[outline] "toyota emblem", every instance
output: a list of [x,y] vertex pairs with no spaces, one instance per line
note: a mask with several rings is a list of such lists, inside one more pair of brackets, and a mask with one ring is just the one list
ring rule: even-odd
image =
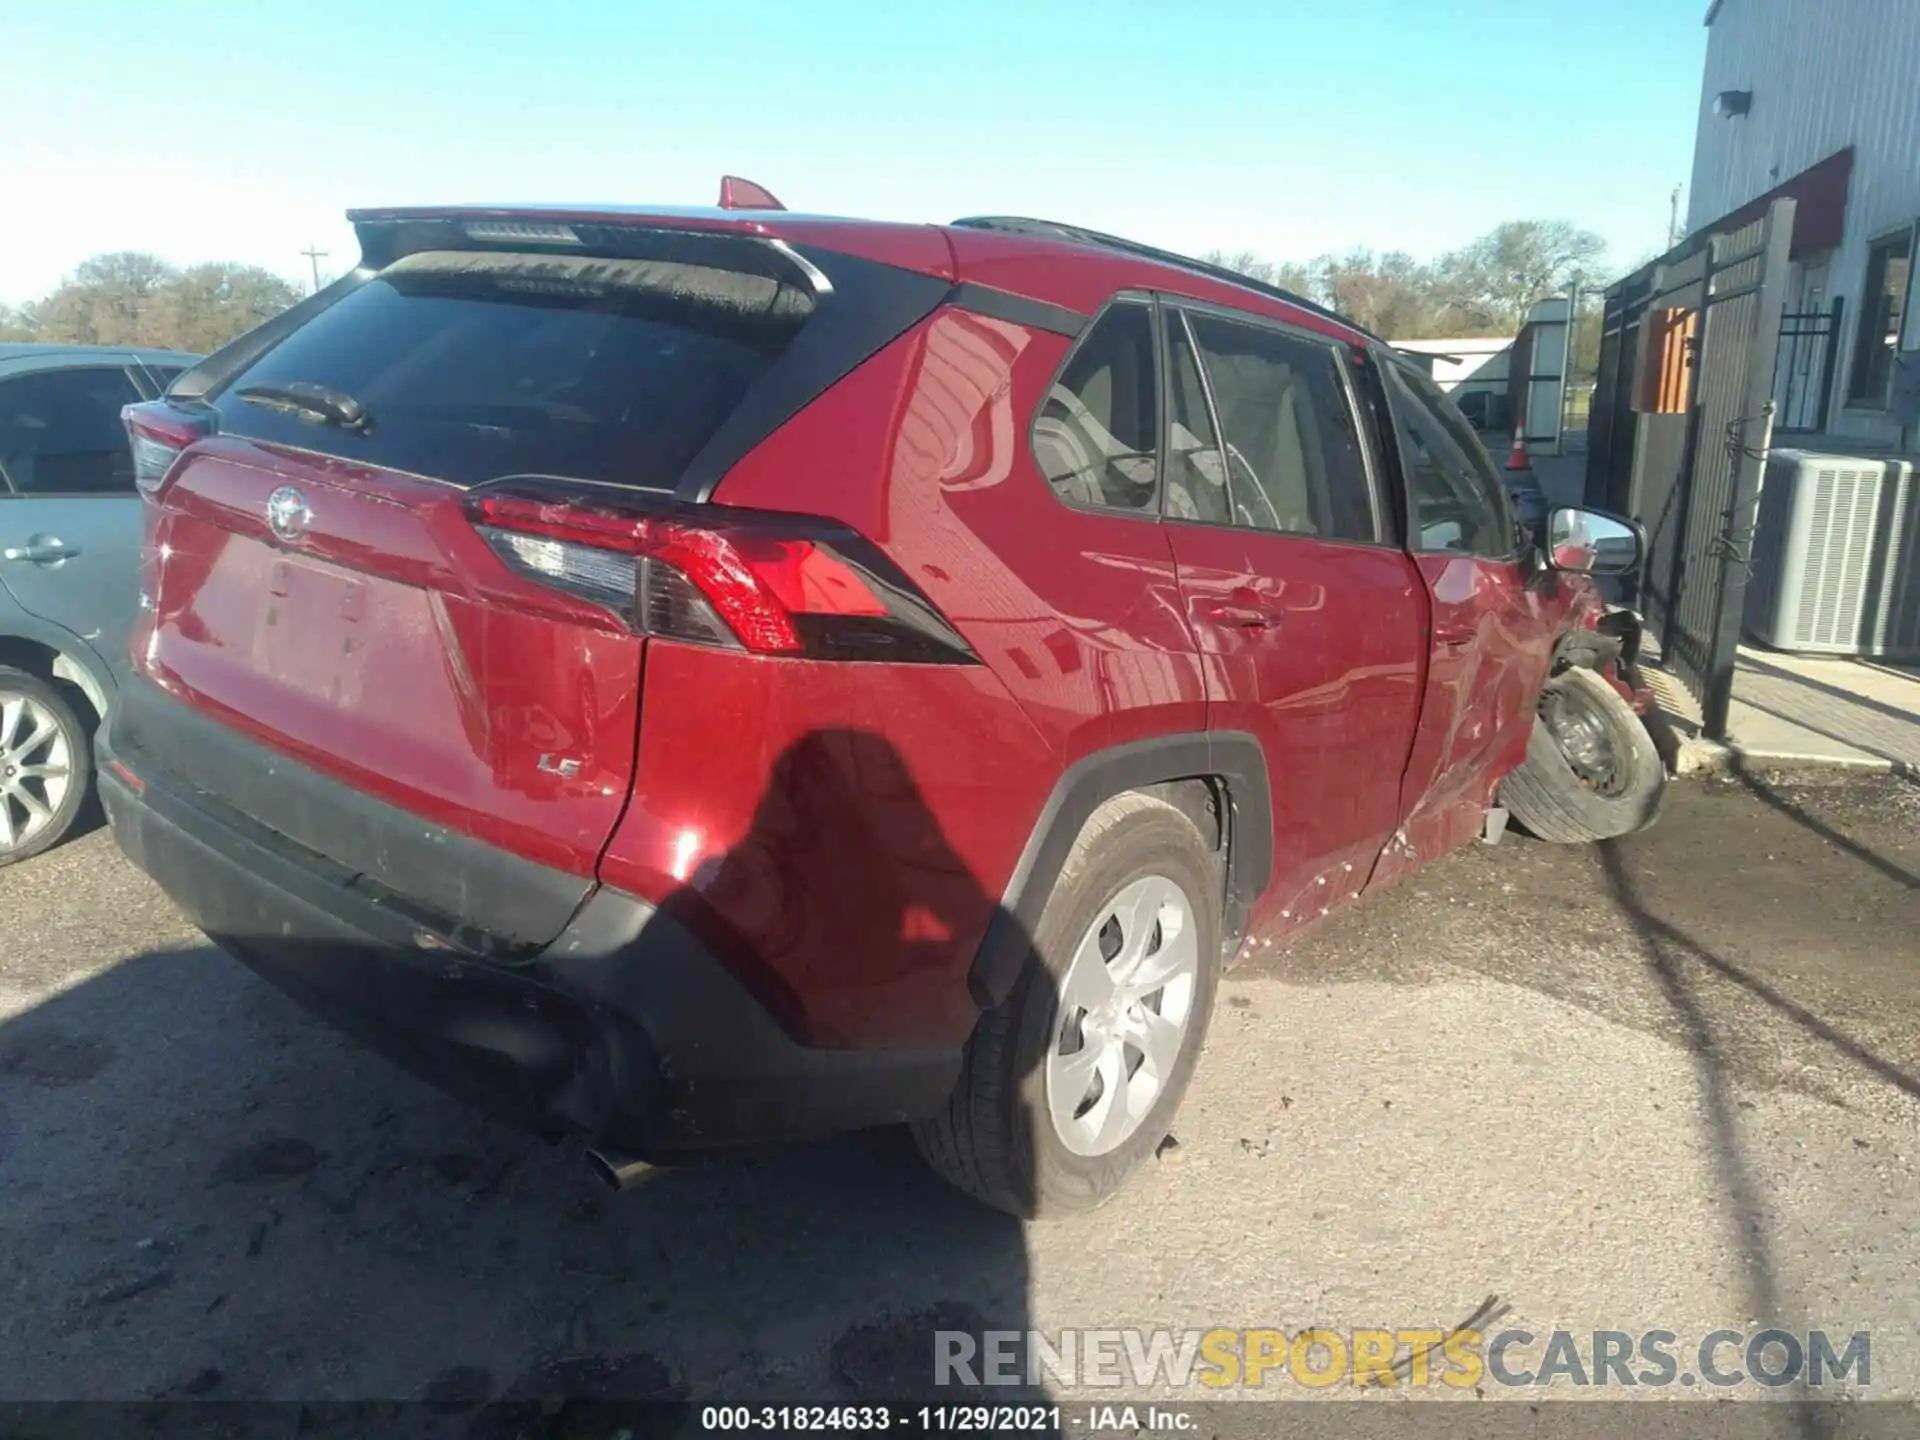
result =
[[266,509],[268,523],[275,535],[283,541],[290,543],[300,540],[305,534],[312,520],[312,514],[304,496],[298,489],[291,487],[279,487],[269,496]]

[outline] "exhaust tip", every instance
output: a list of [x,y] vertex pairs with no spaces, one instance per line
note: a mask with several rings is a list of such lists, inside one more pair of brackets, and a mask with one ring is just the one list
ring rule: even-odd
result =
[[631,1189],[643,1183],[657,1171],[657,1167],[644,1160],[620,1152],[589,1148],[586,1152],[586,1160],[593,1173],[604,1183],[616,1191]]

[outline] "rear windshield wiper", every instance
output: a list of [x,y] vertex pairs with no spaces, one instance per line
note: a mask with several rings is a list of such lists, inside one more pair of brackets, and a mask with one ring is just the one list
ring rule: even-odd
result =
[[285,384],[259,384],[240,387],[235,393],[239,399],[257,405],[296,412],[354,431],[364,431],[370,428],[371,416],[364,404],[348,393],[326,386],[308,382],[290,382]]

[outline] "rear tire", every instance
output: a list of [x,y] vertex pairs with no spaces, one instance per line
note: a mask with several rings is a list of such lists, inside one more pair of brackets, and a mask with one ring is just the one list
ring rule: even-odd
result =
[[1202,1049],[1221,967],[1221,879],[1217,861],[1188,816],[1161,800],[1131,792],[1107,802],[1089,819],[1054,888],[1034,936],[1034,948],[1008,999],[982,1018],[968,1046],[959,1082],[945,1112],[912,1128],[917,1145],[932,1168],[946,1180],[991,1206],[1026,1219],[1089,1210],[1111,1197],[1165,1138]]
[[90,736],[86,727],[54,686],[29,672],[0,666],[0,869],[39,854],[60,842],[73,827],[90,793],[93,773]]
[[1524,762],[1500,784],[1500,801],[1529,834],[1550,843],[1585,843],[1627,835],[1648,828],[1659,816],[1666,778],[1664,765],[1647,727],[1602,675],[1576,665],[1553,677],[1543,691]]

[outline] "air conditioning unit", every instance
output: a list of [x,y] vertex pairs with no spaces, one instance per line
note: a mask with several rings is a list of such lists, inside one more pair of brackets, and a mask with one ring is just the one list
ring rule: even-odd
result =
[[1770,454],[1762,489],[1744,617],[1748,633],[1763,644],[1785,651],[1904,659],[1920,657],[1920,485],[1915,458],[1866,449],[1841,454],[1837,450],[1777,449]]

